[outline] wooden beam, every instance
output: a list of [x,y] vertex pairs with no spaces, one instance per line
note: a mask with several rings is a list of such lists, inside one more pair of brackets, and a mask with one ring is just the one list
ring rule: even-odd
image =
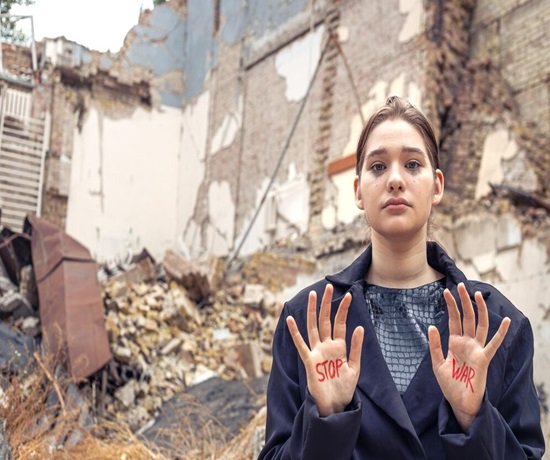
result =
[[356,154],[352,153],[336,159],[329,162],[327,168],[327,172],[329,176],[331,176],[350,169],[355,168],[356,162]]

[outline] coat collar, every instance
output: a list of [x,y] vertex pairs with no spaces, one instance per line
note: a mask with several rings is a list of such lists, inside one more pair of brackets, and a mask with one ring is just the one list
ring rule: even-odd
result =
[[[445,274],[448,280],[455,286],[461,282],[466,282],[466,277],[456,266],[454,262],[437,242],[427,241],[427,258],[428,264],[441,273]],[[363,280],[372,262],[372,246],[369,245],[365,251],[346,268],[338,273],[325,277],[329,282],[345,286],[350,286],[357,281]]]
[[[348,318],[347,337],[348,345],[351,340],[351,335],[356,326],[362,325],[366,328],[361,359],[361,373],[358,384],[358,388],[400,426],[408,432],[419,443],[418,436],[433,424],[437,416],[437,410],[442,398],[442,394],[432,370],[429,352],[427,352],[403,397],[398,392],[380,349],[370,317],[365,307],[363,281],[372,261],[372,250],[370,245],[352,264],[337,274],[327,276],[328,281],[346,291],[350,291],[352,295],[351,314]],[[456,297],[456,285],[461,282],[468,283],[465,276],[441,247],[436,242],[427,242],[427,257],[429,265],[446,276],[446,285]],[[446,311],[437,326],[439,330],[445,355],[447,351],[449,334],[448,329],[448,315]],[[489,292],[482,292],[485,298]],[[468,289],[472,296],[474,291]]]

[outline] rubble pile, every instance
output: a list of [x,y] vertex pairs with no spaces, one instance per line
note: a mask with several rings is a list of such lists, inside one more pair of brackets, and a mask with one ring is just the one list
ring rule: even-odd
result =
[[[229,270],[221,258],[197,265],[174,251],[167,251],[162,262],[158,264],[145,249],[128,262],[98,267],[86,248],[47,222],[32,216],[26,220],[24,234],[3,229],[0,235],[0,350],[2,417],[6,422],[6,432],[15,451],[45,452],[102,446],[114,449],[136,447],[128,439],[116,438],[111,448],[104,443],[110,434],[126,432],[150,443],[137,446],[145,452],[153,444],[170,458],[175,451],[183,458],[201,458],[203,452],[230,449],[230,441],[238,439],[256,452],[261,446],[262,423],[250,419],[265,405],[265,390],[272,363],[271,342],[282,304],[274,293],[298,282],[298,275],[312,272],[315,262],[294,253],[263,252],[237,261],[237,266]],[[40,439],[31,432],[34,425],[40,428]]]
[[271,366],[271,342],[280,307],[274,295],[262,285],[233,281],[231,286],[217,286],[214,281],[218,277],[220,265],[214,262],[208,274],[174,253],[168,252],[157,276],[151,261],[144,262],[125,273],[111,278],[104,283],[104,299],[106,310],[106,326],[114,359],[110,375],[112,393],[108,389],[105,402],[106,411],[127,423],[134,431],[146,428],[153,422],[163,403],[188,388],[216,376],[227,380],[256,378],[269,373]]

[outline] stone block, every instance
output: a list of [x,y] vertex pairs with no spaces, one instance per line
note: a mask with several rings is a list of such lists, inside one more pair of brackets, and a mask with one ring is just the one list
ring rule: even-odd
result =
[[485,214],[480,216],[469,216],[462,219],[457,223],[454,233],[454,238],[457,251],[459,257],[464,260],[472,260],[473,258],[482,254],[494,253],[496,249],[497,230],[497,220],[494,216]]
[[502,250],[512,248],[521,245],[522,239],[522,231],[519,222],[511,215],[504,215],[499,218],[497,225],[497,250]]

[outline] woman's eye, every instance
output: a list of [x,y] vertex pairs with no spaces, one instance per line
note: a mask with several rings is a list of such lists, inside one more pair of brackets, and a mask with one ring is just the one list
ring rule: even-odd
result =
[[410,160],[412,161],[407,162],[405,166],[406,168],[411,169],[416,169],[421,166],[419,162],[415,160]]
[[372,171],[377,172],[383,171],[385,169],[385,165],[381,163],[375,163],[371,165],[370,168]]

